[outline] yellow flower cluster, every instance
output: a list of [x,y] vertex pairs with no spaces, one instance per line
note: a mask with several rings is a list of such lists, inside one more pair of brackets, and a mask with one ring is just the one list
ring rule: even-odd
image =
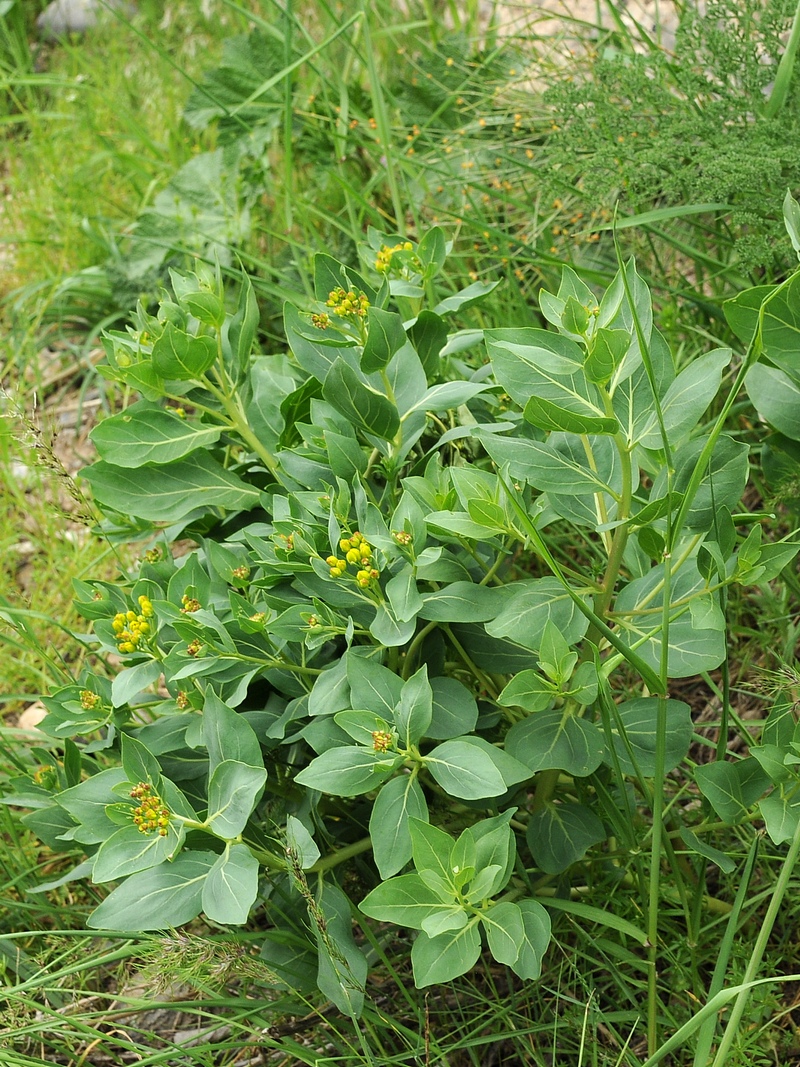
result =
[[36,772],[32,775],[32,780],[34,784],[46,789],[52,789],[57,783],[58,777],[56,769],[53,765],[43,765],[38,768]]
[[155,831],[162,837],[167,835],[170,815],[161,797],[153,792],[151,784],[139,782],[130,793],[131,798],[140,802],[133,812],[133,821],[139,831],[146,834]]
[[382,753],[386,752],[392,744],[392,736],[388,731],[379,730],[372,732],[373,747],[374,751]]
[[326,306],[330,307],[336,315],[345,318],[352,317],[362,319],[366,317],[369,306],[369,300],[363,292],[357,293],[353,290],[346,291],[342,288],[338,288],[331,291],[326,302]]
[[152,629],[148,620],[154,616],[154,610],[148,597],[142,595],[138,597],[139,611],[138,615],[134,610],[117,613],[112,622],[118,649],[122,654],[129,654],[135,652],[143,636],[147,636]]
[[82,709],[88,711],[94,710],[97,707],[101,700],[100,696],[90,690],[86,689],[81,691],[80,696],[80,704]]
[[319,314],[312,314],[311,319],[312,325],[316,328],[322,330],[328,329],[331,324],[330,316],[326,313]]
[[181,611],[183,613],[193,613],[200,610],[202,605],[201,605],[200,601],[195,598],[189,597],[189,594],[184,594],[181,599],[182,606]]
[[413,247],[411,242],[406,241],[398,243],[392,247],[385,245],[381,245],[376,257],[375,270],[381,273],[385,273],[390,269],[392,257],[395,252],[402,251],[412,251]]
[[351,537],[342,539],[339,543],[340,550],[345,554],[345,558],[341,559],[332,555],[326,558],[326,562],[330,568],[331,577],[338,578],[345,574],[348,564],[360,567],[356,574],[356,581],[362,588],[366,588],[372,580],[379,578],[379,571],[372,566],[372,548],[360,532],[356,531]]

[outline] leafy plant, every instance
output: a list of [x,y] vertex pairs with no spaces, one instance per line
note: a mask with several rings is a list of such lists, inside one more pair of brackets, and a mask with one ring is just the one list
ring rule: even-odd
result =
[[[754,340],[721,401],[717,397],[733,353],[718,348],[679,370],[653,319],[649,291],[629,261],[600,295],[565,268],[558,293],[541,293],[541,310],[554,329],[449,330],[448,317],[479,302],[494,286],[478,281],[453,295],[441,295],[448,240],[437,227],[415,241],[370,230],[359,272],[322,253],[315,260],[313,301],[284,307],[289,354],[252,354],[259,312],[246,277],[232,308],[218,271],[175,274],[155,316],[140,306],[130,329],[108,334],[102,373],[141,398],[92,433],[100,459],[84,472],[112,538],[153,538],[137,569],[117,582],[77,581],[78,610],[93,623],[97,665],[48,697],[43,729],[55,742],[36,773],[18,778],[6,802],[32,809],[22,818],[53,849],[87,856],[53,885],[84,876],[114,887],[87,921],[93,928],[131,931],[181,926],[203,913],[211,924],[242,925],[264,905],[263,961],[291,988],[321,992],[349,1016],[362,1011],[368,959],[352,932],[351,912],[419,930],[411,956],[420,987],[462,974],[476,963],[484,935],[493,956],[527,980],[538,976],[549,939],[549,910],[566,910],[649,947],[649,1034],[654,1049],[659,1018],[657,969],[662,860],[682,887],[682,869],[665,828],[665,776],[685,758],[693,734],[689,706],[669,696],[670,681],[714,669],[726,660],[726,592],[733,583],[770,581],[794,557],[796,542],[761,543],[760,517],[735,512],[748,478],[748,445],[724,432],[730,408],[763,350]],[[606,864],[639,894],[643,924],[559,892],[588,861]],[[698,825],[683,841],[704,862],[710,852]],[[790,280],[758,312],[778,315]],[[169,549],[178,537],[198,544],[184,556]],[[363,888],[336,876],[353,864]],[[648,872],[640,854],[646,832],[651,854]],[[789,798],[782,818],[796,818]]]

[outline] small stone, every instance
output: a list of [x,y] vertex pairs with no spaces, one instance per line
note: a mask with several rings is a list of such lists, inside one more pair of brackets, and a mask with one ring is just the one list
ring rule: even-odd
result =
[[70,33],[82,33],[96,25],[98,17],[105,7],[113,8],[130,17],[135,13],[135,6],[126,0],[106,0],[105,4],[98,0],[53,0],[37,18],[37,26],[42,37],[51,40]]

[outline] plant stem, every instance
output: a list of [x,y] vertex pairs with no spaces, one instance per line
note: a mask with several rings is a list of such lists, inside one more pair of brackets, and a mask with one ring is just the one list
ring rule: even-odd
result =
[[365,837],[349,845],[345,846],[328,856],[319,860],[309,869],[308,874],[318,874],[330,869],[372,848],[372,841],[370,837]]

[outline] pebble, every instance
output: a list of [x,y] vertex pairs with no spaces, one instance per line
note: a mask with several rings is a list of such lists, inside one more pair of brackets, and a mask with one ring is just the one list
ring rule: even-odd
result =
[[69,33],[82,33],[95,26],[99,15],[106,6],[122,11],[127,15],[134,15],[135,6],[126,0],[106,0],[105,4],[97,0],[53,0],[36,19],[40,35],[46,39],[54,39]]

